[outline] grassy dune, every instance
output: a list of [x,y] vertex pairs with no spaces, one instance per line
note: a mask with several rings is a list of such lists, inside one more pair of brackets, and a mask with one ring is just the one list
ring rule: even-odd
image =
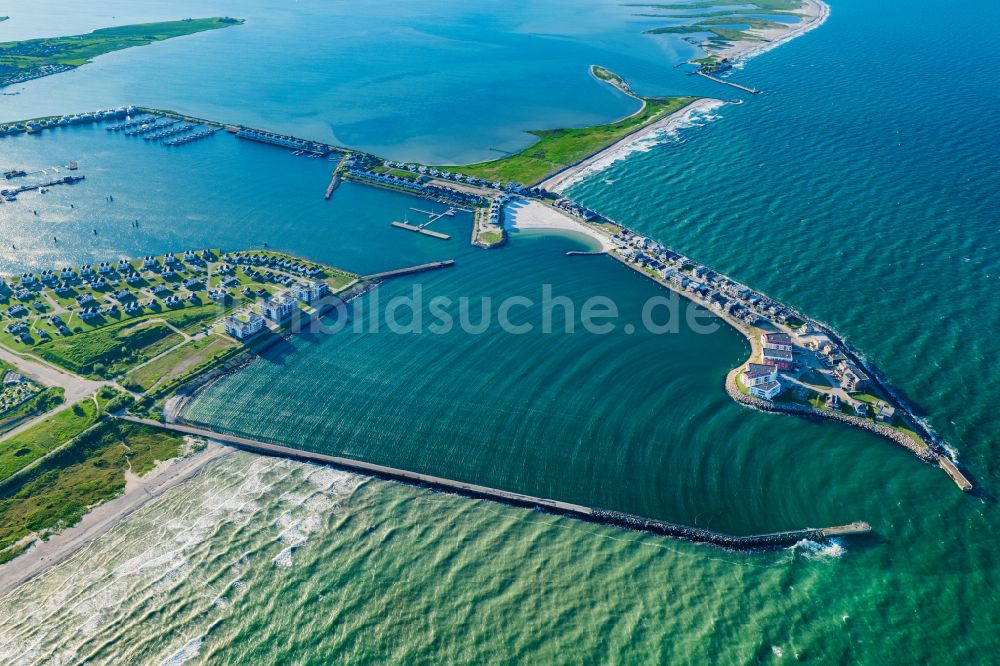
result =
[[573,164],[613,144],[628,135],[663,118],[694,101],[697,97],[670,97],[666,98],[643,98],[645,104],[641,111],[626,118],[612,123],[571,129],[536,130],[529,132],[539,138],[537,142],[518,153],[496,160],[469,165],[441,167],[454,172],[472,175],[490,180],[513,181],[525,184],[537,183],[553,173]]
[[180,436],[141,425],[111,420],[102,423],[66,448],[56,453],[36,467],[0,489],[0,563],[13,559],[29,545],[21,540],[34,534],[44,538],[51,532],[74,525],[94,506],[120,495],[125,488],[127,470],[143,475],[152,469],[157,461],[172,458],[182,453],[184,442]]
[[96,422],[100,415],[96,402],[91,399],[85,399],[68,408],[54,414],[15,436],[0,442],[0,482],[54,450],[67,441],[77,436]]

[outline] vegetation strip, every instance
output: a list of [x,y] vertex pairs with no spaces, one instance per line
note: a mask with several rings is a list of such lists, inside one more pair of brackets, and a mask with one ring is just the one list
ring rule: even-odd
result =
[[0,488],[0,563],[8,561],[26,550],[36,538],[46,539],[51,533],[73,526],[94,506],[120,495],[125,489],[127,471],[142,476],[152,469],[157,462],[175,457],[183,451],[184,442],[181,436],[133,423],[111,420],[100,423],[27,473]]
[[87,34],[52,38],[44,38],[0,43],[0,88],[17,83],[69,70],[89,62],[95,57],[111,52],[204,31],[224,28],[241,24],[244,20],[225,17],[206,18],[128,25],[99,29]]

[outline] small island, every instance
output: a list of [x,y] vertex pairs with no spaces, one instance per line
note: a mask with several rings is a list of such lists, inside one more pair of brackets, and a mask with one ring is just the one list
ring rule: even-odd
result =
[[0,43],[0,88],[38,78],[70,70],[90,62],[96,57],[111,52],[205,31],[225,28],[242,24],[244,20],[227,17],[212,17],[121,26],[99,29],[87,34],[52,38],[44,38]]

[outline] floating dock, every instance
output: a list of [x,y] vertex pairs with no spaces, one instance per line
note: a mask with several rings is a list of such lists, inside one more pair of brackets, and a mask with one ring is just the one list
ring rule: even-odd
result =
[[718,78],[705,73],[699,70],[693,73],[701,76],[718,83],[726,85],[754,94],[758,94],[762,91],[745,86]]
[[843,537],[867,534],[872,530],[869,524],[860,521],[841,526],[825,528],[811,528],[755,535],[732,535],[667,522],[615,511],[606,510],[477,485],[352,459],[300,450],[285,446],[218,432],[202,427],[176,423],[167,423],[123,415],[121,419],[184,434],[214,439],[251,452],[335,466],[349,471],[474,498],[498,501],[517,506],[544,510],[588,521],[612,525],[702,543],[708,543],[732,550],[753,550],[790,546],[804,539],[810,540],[834,537]]
[[451,207],[444,211],[437,212],[414,208],[412,206],[410,210],[427,215],[429,219],[421,225],[413,225],[408,222],[403,222],[393,221],[392,225],[402,229],[412,231],[433,237],[446,240],[450,239],[450,235],[426,229],[429,225],[446,216],[451,217],[455,215],[456,209]]
[[390,224],[395,227],[419,233],[444,240],[450,239],[449,235],[437,232],[417,226],[415,226],[404,222],[394,221]]

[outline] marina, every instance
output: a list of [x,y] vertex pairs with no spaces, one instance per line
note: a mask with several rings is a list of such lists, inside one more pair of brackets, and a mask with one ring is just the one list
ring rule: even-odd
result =
[[[396,220],[390,223],[392,227],[442,240],[450,240],[450,235],[427,228],[431,223],[454,213],[456,205],[471,205],[478,209],[489,208],[492,224],[497,225],[508,197],[515,193],[550,205],[568,214],[587,227],[600,229],[600,233],[613,236],[612,256],[682,295],[719,313],[732,325],[749,337],[748,330],[762,322],[787,331],[789,323],[806,322],[811,330],[821,332],[834,348],[848,359],[852,373],[864,375],[888,400],[895,401],[899,408],[895,420],[907,423],[917,440],[879,423],[869,424],[863,418],[853,421],[854,416],[819,408],[805,410],[816,415],[852,423],[886,436],[911,450],[919,457],[935,464],[947,454],[938,437],[901,399],[874,368],[829,328],[784,305],[674,251],[566,197],[561,197],[541,188],[529,188],[522,184],[494,182],[463,189],[440,180],[428,180],[441,172],[426,167],[385,162],[376,156],[362,153],[351,153],[345,149],[267,131],[227,125],[229,132],[239,138],[292,150],[294,154],[325,156],[335,152],[343,154],[330,182],[332,187],[341,169],[352,181],[416,195],[451,206],[441,214],[414,208],[416,212],[429,216],[422,225]],[[222,125],[214,122],[211,127],[165,139],[164,145],[180,145],[211,136]],[[147,109],[139,124],[132,120],[131,131],[145,131],[163,115]],[[760,405],[768,411],[802,412],[804,408],[765,400]],[[413,180],[383,170],[394,165],[414,170]],[[730,389],[730,395],[739,402],[753,406],[760,397],[739,395]],[[475,228],[471,244],[489,248],[476,235]],[[179,114],[173,114],[170,127],[180,123]],[[956,483],[964,489],[970,482],[956,478]],[[619,229],[618,233],[609,234],[608,228]]]

